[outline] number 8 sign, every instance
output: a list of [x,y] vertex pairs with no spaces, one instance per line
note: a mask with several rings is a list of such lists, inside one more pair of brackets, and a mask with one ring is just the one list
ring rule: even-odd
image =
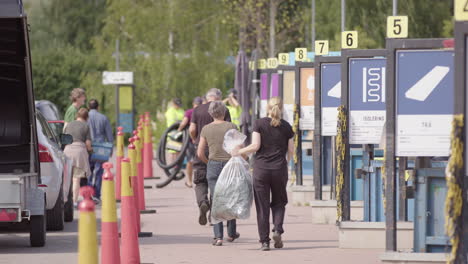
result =
[[305,48],[296,48],[295,51],[295,60],[298,61],[306,61],[307,57],[307,49]]

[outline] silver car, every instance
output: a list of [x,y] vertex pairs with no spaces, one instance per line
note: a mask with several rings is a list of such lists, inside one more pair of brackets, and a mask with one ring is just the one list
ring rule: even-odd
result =
[[47,225],[47,230],[63,230],[64,226],[64,221],[69,222],[73,221],[74,211],[72,197],[72,160],[66,157],[62,150],[62,144],[66,142],[71,143],[72,139],[70,135],[57,135],[53,129],[49,126],[48,122],[41,113],[40,111],[36,111],[37,131],[41,181],[46,193]]

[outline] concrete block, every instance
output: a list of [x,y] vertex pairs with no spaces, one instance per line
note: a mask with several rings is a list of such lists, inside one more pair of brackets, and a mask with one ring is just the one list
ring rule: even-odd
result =
[[382,263],[395,264],[445,264],[447,259],[448,255],[444,253],[413,253],[391,252],[386,252],[380,255],[380,259]]
[[[315,200],[315,189],[313,185],[305,185],[299,186],[296,185],[288,187],[289,196],[291,201],[293,205],[310,205],[310,201]],[[327,186],[323,186],[322,189],[322,200],[329,200],[330,198],[330,187],[329,185]]]
[[[310,204],[312,208],[312,223],[317,224],[335,224],[337,217],[337,200],[323,200],[321,201],[311,201]],[[359,221],[363,220],[363,201],[351,201],[351,219],[354,220]]]
[[[385,249],[385,222],[358,222],[351,221],[347,222],[341,222],[339,225],[339,248],[346,249],[366,248],[371,249]],[[414,226],[412,222],[397,222],[397,245],[399,250],[411,250],[413,247],[413,234]]]

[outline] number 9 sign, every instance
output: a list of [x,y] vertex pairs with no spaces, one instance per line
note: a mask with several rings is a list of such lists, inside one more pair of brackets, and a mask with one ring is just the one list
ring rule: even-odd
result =
[[342,42],[342,46],[341,44],[342,49],[356,49],[358,46],[358,32],[356,31],[343,31],[341,36]]
[[288,65],[289,63],[289,54],[287,53],[279,53],[278,56],[278,64],[281,65]]

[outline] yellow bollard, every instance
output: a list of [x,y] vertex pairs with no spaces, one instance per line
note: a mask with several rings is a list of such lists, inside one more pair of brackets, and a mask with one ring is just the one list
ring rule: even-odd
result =
[[103,175],[102,188],[102,206],[101,229],[101,264],[120,264],[120,258],[119,239],[117,219],[116,206],[114,188],[114,181],[112,173],[110,169],[113,167],[111,162],[107,162],[102,165],[105,171]]
[[136,148],[135,137],[134,139],[133,137],[129,139],[130,143],[128,146],[128,154],[130,161],[130,181],[131,187],[133,191],[133,195],[134,199],[133,200],[135,208],[137,208],[137,212],[135,216],[135,217],[137,224],[137,229],[139,233],[141,231],[140,220],[140,213],[138,201],[138,190],[137,185],[138,187],[137,174],[137,157]]
[[138,196],[136,197],[138,200],[138,204],[140,212],[144,210],[145,210],[144,184],[143,175],[143,170],[142,145],[142,141],[139,136],[143,133],[139,132],[134,136],[135,140],[136,149],[137,165],[137,180]]
[[79,212],[78,239],[78,264],[98,264],[98,252],[97,231],[97,227],[95,211],[95,203],[90,199],[94,194],[94,189],[90,186],[85,186],[80,188],[80,193],[84,199],[79,205]]
[[134,204],[134,194],[131,185],[130,172],[131,174],[131,161],[127,158],[122,159],[122,189],[121,193],[122,197],[121,206],[121,235],[122,233],[121,241],[121,263],[125,264],[130,263],[140,263],[140,259],[138,235],[137,225],[135,215],[138,214],[137,209]]
[[116,166],[115,193],[115,198],[118,202],[121,198],[121,162],[124,156],[124,138],[123,127],[118,127],[117,139],[117,143],[116,148],[117,148],[116,159]]

